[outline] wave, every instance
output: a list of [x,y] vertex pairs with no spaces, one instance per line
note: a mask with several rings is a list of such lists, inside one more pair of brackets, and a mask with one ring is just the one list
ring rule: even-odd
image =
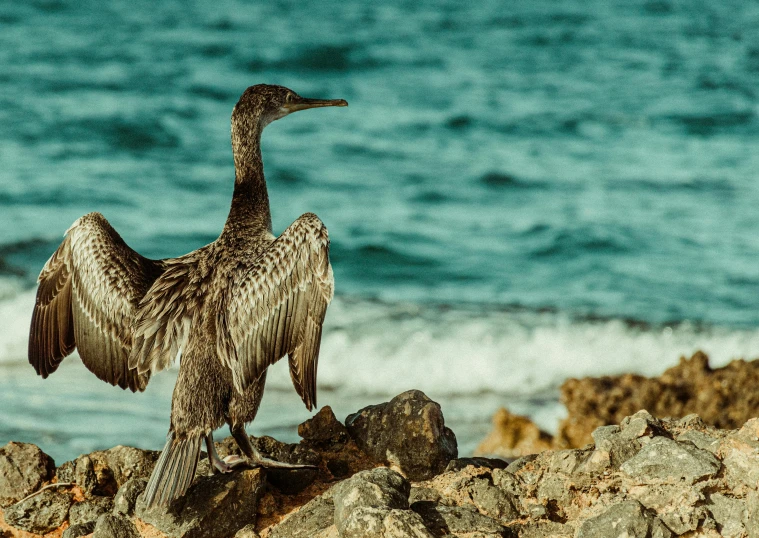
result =
[[[567,378],[632,372],[652,376],[677,363],[679,357],[701,349],[711,356],[713,366],[721,366],[735,358],[751,358],[759,353],[759,329],[738,329],[685,322],[669,325],[654,325],[622,319],[575,318],[555,310],[499,309],[473,305],[428,305],[409,303],[391,303],[347,297],[336,297],[327,314],[319,367],[319,390],[339,392],[344,395],[392,395],[411,388],[421,389],[434,397],[468,396],[487,393],[515,397],[526,397],[553,392]],[[0,336],[0,365],[25,363],[29,322],[35,293],[11,279],[0,280],[0,315],[4,328]],[[284,360],[272,369],[267,386],[275,390],[292,390]]]

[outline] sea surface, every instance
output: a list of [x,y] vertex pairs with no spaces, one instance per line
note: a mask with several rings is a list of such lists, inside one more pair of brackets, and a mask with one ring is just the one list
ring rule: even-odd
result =
[[[60,462],[92,450],[124,443],[158,450],[164,442],[176,369],[155,376],[145,393],[134,395],[100,382],[73,356],[47,381],[37,377],[25,357],[36,276],[74,219],[99,210],[135,250],[154,258],[179,256],[216,239],[229,209],[234,174],[229,138],[231,109],[246,86],[262,82],[286,85],[304,96],[347,99],[349,108],[304,111],[270,125],[264,133],[262,146],[276,234],[307,210],[317,213],[330,229],[337,298],[328,312],[319,367],[319,405],[331,405],[339,417],[415,387],[442,404],[446,421],[458,435],[461,454],[470,454],[488,430],[490,417],[499,406],[527,414],[552,431],[563,414],[558,388],[567,377],[635,372],[654,376],[699,348],[710,354],[714,366],[759,355],[759,3],[654,0],[404,1],[362,2],[183,2],[38,0],[26,2],[0,1],[0,446],[10,440],[36,442]],[[297,424],[310,416],[291,387],[284,363],[274,366],[260,414],[249,431],[294,441]]]

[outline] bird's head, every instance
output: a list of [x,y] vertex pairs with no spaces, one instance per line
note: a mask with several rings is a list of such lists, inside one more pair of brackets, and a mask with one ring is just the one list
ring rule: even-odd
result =
[[347,102],[342,99],[327,100],[304,98],[288,88],[276,85],[260,84],[247,88],[240,98],[233,111],[232,118],[232,124],[244,125],[249,128],[254,127],[260,131],[268,124],[293,112],[312,108],[334,106],[348,106]]

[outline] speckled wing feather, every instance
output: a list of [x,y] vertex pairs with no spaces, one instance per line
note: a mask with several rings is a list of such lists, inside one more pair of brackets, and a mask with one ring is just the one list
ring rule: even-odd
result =
[[39,375],[46,377],[57,369],[61,361],[76,348],[85,366],[101,379],[125,389],[144,390],[150,375],[141,375],[127,367],[132,340],[131,325],[136,305],[162,270],[163,262],[144,258],[130,248],[100,213],[90,213],[77,220],[66,233],[64,240],[42,269],[31,325],[28,353],[29,360]]
[[240,267],[230,275],[230,280],[224,288],[217,319],[217,350],[220,360],[231,369],[235,386],[240,393],[251,383],[257,380],[269,365],[288,355],[292,382],[308,409],[316,405],[316,373],[323,322],[327,307],[333,296],[334,282],[329,256],[329,240],[326,227],[315,215],[308,213],[299,218],[250,265]]
[[198,263],[208,246],[176,259],[166,260],[166,270],[152,285],[140,303],[133,327],[134,333],[134,341],[128,367],[135,369],[140,373],[154,373],[168,367],[173,362],[179,359],[188,339],[193,319],[200,311],[201,281],[197,269]]

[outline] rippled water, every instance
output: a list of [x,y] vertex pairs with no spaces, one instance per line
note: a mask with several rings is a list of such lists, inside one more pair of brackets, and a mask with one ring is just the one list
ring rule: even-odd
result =
[[[240,2],[50,2],[0,3],[0,318],[7,329],[0,337],[0,393],[9,412],[0,416],[0,438],[42,441],[55,432],[57,458],[123,441],[158,448],[168,425],[171,373],[142,396],[121,393],[89,376],[77,363],[44,382],[23,362],[35,276],[72,221],[88,211],[100,210],[133,248],[150,257],[177,256],[214,240],[223,225],[233,187],[228,115],[244,87],[261,82],[285,84],[305,96],[347,98],[350,108],[307,111],[270,125],[263,136],[264,157],[276,233],[305,211],[315,211],[329,227],[338,298],[328,317],[320,369],[321,401],[345,413],[414,386],[440,401],[467,451],[472,449],[496,406],[505,403],[551,427],[560,411],[555,390],[565,377],[632,370],[653,374],[701,346],[722,362],[759,352],[759,181],[757,90],[759,86],[759,6],[746,2],[650,1],[414,2],[389,1],[375,6],[344,2],[274,2],[253,6]],[[304,416],[284,374],[274,378],[257,426],[282,437]],[[118,421],[109,435],[91,421]],[[111,398],[121,403],[110,408],[97,403]],[[63,389],[73,382],[80,399]]]

